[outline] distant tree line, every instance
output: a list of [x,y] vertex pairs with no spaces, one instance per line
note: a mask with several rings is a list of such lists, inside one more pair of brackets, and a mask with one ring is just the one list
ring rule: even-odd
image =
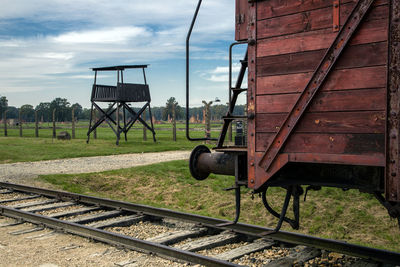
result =
[[[56,98],[50,102],[42,102],[35,107],[29,104],[25,104],[18,108],[13,106],[8,106],[8,101],[6,97],[0,95],[0,117],[1,119],[6,109],[7,111],[7,119],[18,119],[20,110],[21,112],[21,119],[26,122],[33,122],[35,119],[35,111],[37,111],[38,119],[39,121],[48,122],[52,121],[52,113],[55,108],[55,118],[57,122],[70,121],[72,120],[72,111],[74,108],[74,115],[77,120],[88,120],[90,117],[90,109],[82,107],[79,103],[71,104],[64,98]],[[165,107],[151,107],[152,114],[156,120],[166,120],[170,117],[172,117],[172,112],[174,106],[175,108],[176,119],[181,120],[185,119],[186,109],[180,106],[174,97],[172,97],[167,100]],[[228,105],[216,104],[211,106],[211,118],[214,120],[219,120],[226,115]],[[195,107],[189,109],[189,117],[193,116],[202,120],[203,118],[203,107]],[[239,105],[235,107],[234,115],[240,115],[244,114],[245,106],[243,105]],[[132,108],[138,112],[139,108]]]

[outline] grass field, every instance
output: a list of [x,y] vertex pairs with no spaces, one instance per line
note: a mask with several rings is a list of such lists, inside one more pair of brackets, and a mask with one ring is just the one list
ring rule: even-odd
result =
[[[41,181],[52,184],[56,188],[73,192],[128,201],[193,213],[232,220],[234,216],[234,193],[221,190],[233,185],[233,177],[211,175],[207,180],[197,181],[190,176],[187,161],[176,161],[153,165],[100,173],[73,175],[51,175],[38,177]],[[308,193],[307,201],[301,203],[301,228],[298,232],[326,238],[330,238],[400,252],[400,238],[399,229],[395,220],[389,218],[386,211],[372,196],[353,190],[344,192],[340,189],[324,188],[320,191],[312,191]],[[258,195],[252,201],[249,189],[244,191],[242,198],[242,209],[241,222],[255,224],[273,228],[278,220],[267,213]],[[283,203],[284,191],[273,187],[270,192],[274,196],[269,199],[273,206],[278,210]],[[283,229],[293,231],[285,223]]]
[[[156,131],[157,143],[153,142],[151,133],[147,130],[147,141],[143,141],[143,133],[142,129],[132,129],[128,134],[128,140],[126,143],[122,137],[119,147],[115,145],[116,138],[113,132],[108,128],[98,128],[97,139],[91,138],[89,144],[86,144],[86,129],[80,128],[77,131],[77,139],[64,141],[51,138],[51,130],[43,131],[40,138],[34,138],[34,129],[29,129],[24,131],[24,137],[18,137],[18,130],[11,130],[8,137],[0,137],[0,163],[9,163],[23,161],[32,161],[79,157],[131,153],[154,152],[177,150],[190,150],[200,143],[198,142],[191,142],[186,139],[184,131],[177,131],[177,142],[172,141],[172,131],[168,130]],[[203,137],[205,132],[199,131],[194,131],[190,134],[195,137]]]

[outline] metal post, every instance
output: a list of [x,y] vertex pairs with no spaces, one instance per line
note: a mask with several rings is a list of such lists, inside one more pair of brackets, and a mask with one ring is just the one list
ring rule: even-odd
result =
[[[92,118],[94,119],[91,119],[95,122],[97,121],[96,114],[96,110],[94,110],[96,109],[92,110]],[[96,127],[93,132],[93,138],[96,139],[97,139],[97,127]]]
[[210,111],[210,107],[213,102],[214,101],[207,102],[203,100],[202,102],[205,106],[204,111],[205,109],[204,115],[205,113],[205,119],[204,117],[205,123],[205,138],[209,139],[210,137],[211,139],[211,130]]
[[[228,141],[231,142],[232,142],[232,122],[230,122],[228,128]],[[229,111],[230,103],[231,102],[227,102],[228,108]]]
[[19,135],[21,138],[23,134],[22,133],[22,124],[21,113],[21,109],[19,109]]
[[72,139],[75,139],[75,116],[74,111],[75,113],[75,108],[72,108]]
[[[147,129],[144,125],[143,128],[143,141],[147,141]],[[146,111],[142,113],[142,118],[145,122],[146,121]]]
[[173,103],[172,108],[172,116],[173,132],[173,141],[177,141],[176,130],[176,105],[177,104]]
[[35,110],[35,137],[37,138],[39,137],[38,124],[38,117],[37,110]]
[[6,117],[7,110],[5,110],[4,113],[3,117],[4,119],[4,136],[6,137],[8,136],[7,129],[7,115]]
[[53,133],[52,137],[55,138],[56,138],[56,126],[55,115],[56,109],[53,109],[52,117],[53,125]]

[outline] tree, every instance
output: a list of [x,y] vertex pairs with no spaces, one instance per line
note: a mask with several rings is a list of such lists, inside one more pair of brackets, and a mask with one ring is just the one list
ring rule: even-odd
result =
[[4,111],[6,111],[8,106],[8,101],[6,97],[4,96],[0,96],[0,119],[2,116]]
[[76,119],[79,119],[83,111],[83,110],[82,106],[78,103],[76,103],[72,105],[71,108],[72,109],[74,109],[74,115]]
[[34,118],[35,112],[32,105],[27,104],[20,106],[21,118],[22,120],[26,122],[30,122],[34,121]]
[[167,101],[162,113],[162,118],[163,120],[167,120],[168,118],[168,114],[171,118],[173,113],[172,111],[174,106],[175,106],[175,110],[176,118],[178,119],[183,117],[183,113],[182,109],[179,105],[175,98],[176,97],[170,97]]
[[17,119],[19,115],[18,113],[19,113],[17,108],[13,106],[8,106],[7,111],[7,118],[10,119]]
[[64,98],[55,98],[50,104],[50,112],[53,112],[54,109],[56,109],[55,117],[56,121],[70,121],[71,119],[71,110],[70,103]]
[[51,115],[50,104],[49,102],[41,102],[40,104],[36,106],[35,110],[38,112],[38,116],[39,120],[42,120],[47,122],[51,121],[52,113]]

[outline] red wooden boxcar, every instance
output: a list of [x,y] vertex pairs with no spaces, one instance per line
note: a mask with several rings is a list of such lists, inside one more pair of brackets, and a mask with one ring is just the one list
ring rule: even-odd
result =
[[[209,172],[229,174],[221,170],[221,158],[234,162],[232,166],[236,168],[236,186],[244,185],[258,192],[265,192],[269,186],[282,186],[296,199],[303,191],[300,185],[309,185],[309,189],[317,189],[321,186],[331,186],[345,188],[354,188],[374,194],[388,210],[392,217],[400,218],[399,111],[400,107],[400,1],[394,0],[236,0],[236,40],[248,44],[246,64],[248,68],[247,109],[247,148],[224,147],[226,126],[236,118],[232,114],[236,99],[231,99],[231,107],[225,119],[225,124],[215,153],[211,153],[202,147],[192,153],[191,169],[194,176],[201,179]],[[287,221],[284,212],[277,217]],[[264,194],[263,196],[267,209],[271,211]]]

